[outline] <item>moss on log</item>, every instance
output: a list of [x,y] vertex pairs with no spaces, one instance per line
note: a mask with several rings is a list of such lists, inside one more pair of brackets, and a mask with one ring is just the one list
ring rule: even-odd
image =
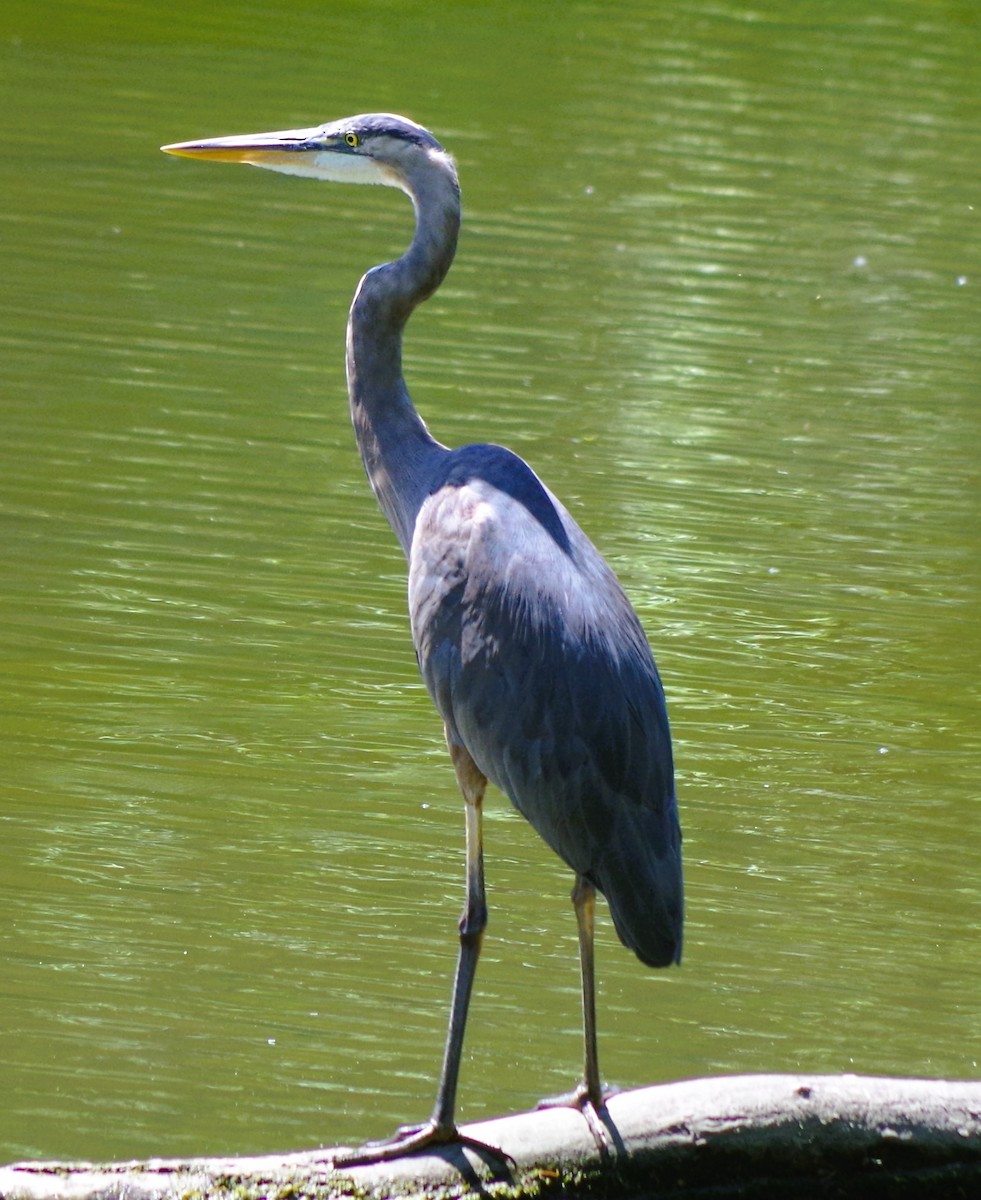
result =
[[302,1197],[362,1200],[451,1200],[478,1195],[487,1200],[538,1200],[552,1196],[633,1200],[638,1197],[679,1198],[826,1198],[872,1200],[955,1200],[981,1197],[981,1082],[833,1076],[760,1075],[698,1079],[620,1093],[609,1101],[607,1120],[613,1151],[601,1156],[580,1113],[554,1108],[468,1125],[466,1133],[503,1151],[509,1161],[455,1146],[382,1164],[333,1169],[332,1158],[339,1148],[234,1159],[155,1160],[105,1164],[36,1162],[0,1167],[1,1200],[298,1200]]

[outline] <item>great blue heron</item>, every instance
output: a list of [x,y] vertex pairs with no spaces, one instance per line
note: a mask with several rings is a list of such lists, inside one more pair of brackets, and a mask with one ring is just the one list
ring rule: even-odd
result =
[[454,258],[461,216],[459,184],[453,159],[427,130],[404,117],[372,113],[304,129],[173,144],[162,148],[174,154],[254,165],[320,180],[391,185],[407,193],[415,206],[415,237],[401,258],[368,271],[355,293],[347,330],[347,369],[351,416],[369,482],[408,559],[408,602],[418,666],[441,717],[466,812],[466,896],[443,1065],[430,1121],[347,1155],[345,1162],[378,1161],[458,1139],[455,1102],[466,1017],[486,921],[481,822],[482,801],[488,779],[501,789],[575,874],[572,897],[578,924],[584,1025],[584,1077],[566,1101],[580,1107],[598,1138],[604,1097],[597,1060],[593,953],[595,892],[606,896],[618,936],[647,966],[662,967],[680,961],[683,915],[681,856],[670,734],[660,679],[641,624],[612,571],[572,517],[521,458],[499,445],[477,444],[451,450],[434,440],[412,404],[401,369],[402,330],[415,307],[438,289]]

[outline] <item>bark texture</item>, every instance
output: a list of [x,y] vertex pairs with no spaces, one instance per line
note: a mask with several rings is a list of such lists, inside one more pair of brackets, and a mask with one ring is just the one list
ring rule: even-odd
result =
[[465,1133],[502,1151],[501,1156],[453,1146],[384,1164],[335,1169],[331,1163],[339,1148],[232,1159],[152,1160],[109,1164],[32,1162],[0,1167],[0,1199],[9,1200],[144,1200],[352,1198],[378,1200],[445,1200],[473,1196],[535,1200],[548,1196],[612,1200],[699,1198],[862,1200],[977,1200],[981,1195],[981,1082],[834,1076],[761,1075],[696,1079],[625,1092],[611,1098],[605,1118],[611,1149],[601,1155],[582,1116],[573,1110],[552,1109],[514,1115],[468,1126]]

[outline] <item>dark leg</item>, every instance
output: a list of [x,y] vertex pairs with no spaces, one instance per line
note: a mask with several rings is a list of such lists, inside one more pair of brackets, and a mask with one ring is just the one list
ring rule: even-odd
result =
[[595,887],[582,876],[577,876],[572,895],[578,926],[581,975],[584,1041],[584,1078],[577,1091],[597,1109],[604,1103],[599,1073],[596,1026],[594,937],[595,917]]
[[456,1092],[468,1009],[487,918],[484,883],[481,816],[486,780],[466,750],[450,744],[450,753],[466,806],[466,902],[460,921],[460,947],[453,988],[449,1025],[442,1068],[433,1113],[426,1125],[402,1128],[390,1141],[370,1144],[334,1159],[337,1166],[384,1161],[432,1147],[461,1141],[478,1149],[500,1152],[460,1137],[455,1122]]
[[451,745],[450,751],[466,807],[466,902],[459,922],[460,947],[453,989],[450,1018],[442,1068],[434,1109],[428,1126],[445,1134],[448,1141],[457,1138],[454,1119],[458,1078],[469,1004],[484,932],[487,923],[482,842],[482,804],[486,781],[466,751]]
[[581,973],[584,1042],[584,1073],[582,1081],[571,1093],[542,1100],[538,1107],[568,1106],[579,1108],[602,1155],[608,1154],[612,1143],[609,1134],[600,1115],[605,1103],[605,1099],[614,1089],[604,1089],[599,1076],[596,1024],[594,936],[596,888],[583,875],[577,875],[572,894],[578,929]]

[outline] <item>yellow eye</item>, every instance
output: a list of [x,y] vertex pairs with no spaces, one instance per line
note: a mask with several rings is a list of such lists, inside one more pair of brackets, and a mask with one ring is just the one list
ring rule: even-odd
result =
[[349,132],[344,135],[344,140],[347,146],[354,148],[360,144],[360,138],[355,132]]

